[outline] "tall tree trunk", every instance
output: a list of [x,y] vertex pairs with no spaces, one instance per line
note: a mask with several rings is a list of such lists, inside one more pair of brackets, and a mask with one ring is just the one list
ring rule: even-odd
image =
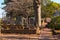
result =
[[41,26],[41,4],[37,4],[38,8],[37,7],[38,14],[37,12],[38,16],[38,23],[37,32],[35,33],[40,34],[39,26],[40,28]]
[[41,27],[41,5],[38,5],[38,26]]
[[36,26],[42,27],[41,26],[41,4],[35,2],[38,0],[34,0],[34,4],[33,2],[34,6],[35,14],[35,18],[36,24],[35,22]]
[[41,27],[41,3],[40,5],[41,0],[34,0],[34,4],[35,16],[36,21],[37,29],[36,33],[39,34],[40,32],[39,27]]

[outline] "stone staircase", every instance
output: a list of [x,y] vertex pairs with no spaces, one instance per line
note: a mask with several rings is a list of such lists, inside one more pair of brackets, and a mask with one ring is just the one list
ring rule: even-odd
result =
[[54,37],[52,34],[51,29],[45,28],[43,29],[41,29],[40,33],[39,40],[57,40],[57,37]]

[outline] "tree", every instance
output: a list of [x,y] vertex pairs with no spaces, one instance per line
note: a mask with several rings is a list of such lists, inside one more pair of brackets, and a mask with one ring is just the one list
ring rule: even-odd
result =
[[[26,11],[29,11],[31,12],[32,8],[31,8],[33,4],[32,5],[32,1],[30,1],[24,0],[26,1],[22,0],[23,1],[19,0],[21,1],[16,1],[10,0],[13,2],[10,2],[10,1],[6,3],[7,6],[5,8],[6,11],[8,12],[12,11],[14,13],[18,15],[19,13],[20,15],[20,12],[23,13],[26,13]],[[6,1],[7,1],[8,0],[6,0]],[[29,2],[30,2],[30,3],[29,4]],[[29,9],[30,9],[31,10],[29,10]],[[23,12],[23,11],[24,11],[25,12]],[[27,14],[25,14],[25,15],[26,15]],[[18,13],[18,14],[17,14],[17,13]]]
[[42,15],[43,19],[45,17],[53,17],[53,15],[55,11],[60,9],[60,4],[53,2],[51,2],[46,5],[47,6],[42,5]]
[[50,24],[49,23],[50,28],[57,30],[60,30],[60,16],[55,16],[57,17],[52,18],[52,20]]

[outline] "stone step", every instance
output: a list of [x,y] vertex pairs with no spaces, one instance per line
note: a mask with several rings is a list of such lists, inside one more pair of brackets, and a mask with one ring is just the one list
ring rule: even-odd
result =
[[50,30],[52,29],[44,28],[44,30]]
[[46,35],[40,35],[43,36],[51,36],[53,34],[48,34]]
[[41,40],[57,40],[57,38],[38,38]]
[[45,32],[51,32],[51,30],[42,30]]
[[57,40],[57,38],[52,36],[41,36],[40,35],[39,40]]
[[52,29],[44,28],[44,30],[50,30]]
[[52,35],[52,32],[41,32],[40,35]]
[[51,30],[43,30],[41,31],[51,32]]
[[53,37],[51,29],[45,28],[44,29],[40,31],[40,33],[39,40],[57,40],[57,38],[55,37]]
[[40,36],[38,37],[42,37],[53,38],[57,38],[52,35],[49,36]]
[[42,31],[42,32],[39,33],[51,33],[53,32],[49,32]]
[[52,32],[50,31],[42,31],[45,32]]

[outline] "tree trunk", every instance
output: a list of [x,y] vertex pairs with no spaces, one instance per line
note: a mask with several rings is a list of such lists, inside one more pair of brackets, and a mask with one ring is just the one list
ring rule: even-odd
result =
[[34,0],[34,4],[35,16],[37,29],[36,33],[39,34],[40,34],[39,26],[40,28],[41,26],[41,3],[40,5],[41,0]]
[[29,19],[27,14],[27,28],[29,28]]
[[36,27],[38,23],[38,19],[37,8],[36,0],[33,0],[34,7],[35,19],[35,25]]

